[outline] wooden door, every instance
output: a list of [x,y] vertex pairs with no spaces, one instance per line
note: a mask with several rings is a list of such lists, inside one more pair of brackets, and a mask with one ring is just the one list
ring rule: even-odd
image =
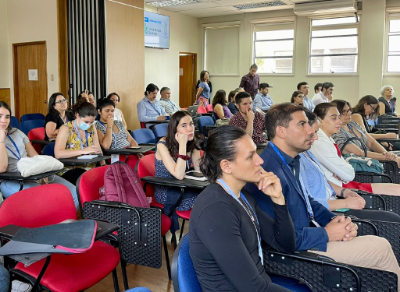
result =
[[180,53],[180,67],[179,90],[179,105],[184,108],[188,107],[195,102],[195,90],[197,79],[196,73],[197,71],[197,54],[185,53]]
[[48,97],[47,88],[47,61],[46,42],[36,42],[32,43],[13,44],[14,64],[14,89],[15,115],[18,119],[23,115],[29,113],[38,113],[47,114],[47,101]]

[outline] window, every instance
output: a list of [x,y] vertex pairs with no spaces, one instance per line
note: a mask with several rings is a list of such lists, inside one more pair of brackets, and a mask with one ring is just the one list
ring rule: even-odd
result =
[[205,70],[209,71],[211,75],[238,75],[239,73],[238,67],[239,53],[239,24],[217,24],[205,27],[205,60],[204,64]]
[[255,24],[254,29],[254,42],[253,63],[258,64],[258,73],[266,73],[289,74],[293,73],[293,59],[294,37],[294,20],[293,22],[281,23],[265,23]]
[[388,38],[388,43],[387,48],[388,46],[387,57],[387,73],[400,73],[400,14],[392,14],[389,15]]
[[353,73],[357,72],[358,56],[358,20],[354,17],[340,17],[342,18],[316,19],[311,20],[311,34],[310,45],[309,68],[309,73]]

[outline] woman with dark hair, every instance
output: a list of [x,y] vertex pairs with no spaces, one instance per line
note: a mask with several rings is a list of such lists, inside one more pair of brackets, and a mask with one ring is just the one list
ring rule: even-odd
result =
[[[205,149],[205,153],[200,163],[201,170],[211,183],[198,197],[191,214],[189,232],[190,254],[202,291],[277,291],[281,292],[289,290],[272,283],[264,268],[261,239],[274,249],[292,253],[295,249],[295,232],[282,191],[280,180],[272,172],[265,172],[261,166],[264,162],[256,152],[256,145],[243,129],[232,126],[222,126],[212,131],[209,136]],[[252,197],[244,188],[247,183],[255,183],[260,190],[270,197],[274,204],[275,220],[263,212],[257,205]]]
[[303,106],[304,93],[301,91],[296,91],[294,92],[293,93],[291,99],[291,103],[292,103],[298,106]]
[[[397,135],[394,133],[381,133],[368,124],[367,119],[375,120],[379,114],[380,107],[379,104],[378,99],[371,95],[366,95],[360,99],[358,103],[352,110],[351,120],[355,122],[363,128],[367,132],[368,132],[371,137],[375,139],[396,139]],[[386,143],[381,143],[384,147],[390,150],[400,150],[399,145],[395,145],[393,149],[393,145]]]
[[[187,171],[193,167],[195,171],[200,172],[199,166],[200,152],[196,147],[196,141],[194,133],[194,126],[192,118],[188,112],[184,111],[179,111],[172,115],[168,127],[167,135],[159,140],[157,145],[155,157],[155,177],[174,177],[180,180],[184,178]],[[181,194],[180,189],[167,186],[155,186],[155,200],[164,205],[164,213],[170,216],[174,209],[182,211],[191,209],[199,192],[195,190],[187,189],[180,203],[178,201]],[[176,222],[172,229],[176,229]]]
[[[332,135],[332,137],[338,145],[340,149],[344,147],[343,154],[351,153],[357,156],[361,157],[365,156],[364,150],[367,149],[367,157],[379,160],[385,160],[396,161],[400,168],[400,158],[396,154],[389,152],[363,129],[359,124],[351,120],[351,107],[348,101],[341,100],[333,100],[332,104],[336,106],[340,114],[341,126],[340,130],[336,133]],[[356,141],[354,140],[345,145],[345,144],[351,137],[356,137],[360,139],[360,141]]]
[[[11,110],[7,103],[0,101],[0,173],[9,172],[18,172],[17,165],[18,161],[22,158],[31,157],[38,155],[25,134],[18,129],[14,128],[11,128],[10,124],[11,118]],[[25,181],[22,188],[25,189],[37,186],[41,184],[50,183],[57,183],[68,187],[72,195],[76,208],[78,208],[78,201],[76,192],[76,188],[73,184],[62,178],[56,175],[47,179],[39,181]],[[0,179],[0,189],[3,197],[7,198],[20,190],[20,181],[8,180],[1,181]]]
[[208,84],[209,78],[209,72],[204,70],[200,73],[200,81],[198,89],[196,95],[196,100],[198,105],[206,107],[209,103],[210,95],[210,88]]
[[93,93],[88,90],[85,90],[81,92],[78,96],[78,101],[83,98],[88,102],[92,104],[94,106],[96,106],[96,103],[95,98],[93,94]]
[[214,114],[216,120],[221,119],[229,119],[233,116],[232,115],[227,105],[226,93],[225,90],[218,90],[215,95],[212,102]]
[[[72,108],[75,114],[75,120],[69,122],[60,127],[54,149],[56,158],[69,158],[89,154],[102,154],[97,133],[94,126],[94,122],[97,114],[95,107],[90,103],[81,98]],[[95,164],[91,164],[86,166],[77,166],[66,173],[59,173],[66,179],[75,184],[80,174],[87,170],[95,167]]]
[[[311,147],[311,151],[321,165],[325,174],[331,185],[337,193],[337,196],[347,198],[353,195],[349,189],[357,189],[366,191],[371,193],[391,195],[400,195],[400,185],[384,183],[361,183],[353,181],[355,174],[353,167],[343,158],[340,149],[340,145],[338,146],[333,138],[338,132],[343,131],[341,127],[342,123],[340,112],[333,103],[323,103],[316,106],[313,112],[317,115],[319,123],[318,138]],[[352,146],[357,147],[364,157],[364,151],[361,151],[354,143]],[[335,187],[343,187],[339,190]],[[380,159],[384,159],[383,154]],[[344,111],[349,110],[346,107]]]
[[123,125],[125,129],[127,129],[127,125],[122,112],[121,110],[117,108],[120,101],[120,97],[117,93],[113,92],[114,93],[110,93],[106,98],[107,99],[113,101],[115,105],[114,114],[114,120],[122,122]]
[[236,114],[238,110],[235,104],[235,97],[237,93],[237,91],[235,90],[229,92],[228,99],[229,102],[227,106],[230,111],[232,115]]
[[[95,124],[100,145],[106,150],[111,149],[111,150],[127,148],[127,147],[138,146],[137,142],[133,138],[127,131],[124,127],[123,123],[117,120],[114,120],[114,113],[115,105],[113,101],[109,99],[104,99],[99,101],[98,110],[100,117],[98,121]],[[126,163],[134,169],[139,158],[135,155],[128,155],[128,159]],[[121,157],[124,162],[126,157]]]
[[64,97],[62,93],[57,92],[52,94],[49,99],[48,106],[48,114],[46,115],[44,127],[45,127],[45,140],[54,139],[57,137],[58,131],[61,126],[69,121],[74,119],[72,112],[67,109],[68,104],[68,100]]
[[158,100],[156,99],[159,89],[155,84],[151,83],[147,85],[144,98],[138,102],[137,107],[138,116],[141,123],[146,123],[146,126],[149,127],[151,126],[151,121],[161,121],[166,120],[166,116],[168,116],[164,109]]

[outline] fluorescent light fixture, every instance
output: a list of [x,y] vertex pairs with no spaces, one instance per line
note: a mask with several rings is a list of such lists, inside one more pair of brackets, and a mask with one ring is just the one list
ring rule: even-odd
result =
[[235,5],[232,7],[234,7],[241,10],[249,9],[253,9],[269,7],[283,6],[288,4],[281,1],[273,1],[271,2],[267,2],[248,4]]
[[200,1],[198,0],[174,0],[170,1],[156,1],[145,3],[156,7],[165,7],[181,5],[192,4],[200,3]]

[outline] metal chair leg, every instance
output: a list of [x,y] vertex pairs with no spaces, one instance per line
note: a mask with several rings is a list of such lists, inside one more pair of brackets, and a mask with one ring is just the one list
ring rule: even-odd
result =
[[123,279],[124,289],[127,290],[129,289],[128,281],[127,277],[127,273],[126,268],[127,264],[121,257],[120,263],[121,261],[121,267]]
[[115,292],[119,292],[120,291],[119,289],[118,278],[117,273],[115,268],[112,272],[113,280],[114,284],[114,288]]
[[171,280],[171,272],[169,256],[167,243],[165,235],[163,237],[163,241],[165,257],[167,268],[169,280]]
[[183,234],[185,223],[185,221],[187,220],[183,219],[182,226],[181,227],[179,241],[181,241]]

